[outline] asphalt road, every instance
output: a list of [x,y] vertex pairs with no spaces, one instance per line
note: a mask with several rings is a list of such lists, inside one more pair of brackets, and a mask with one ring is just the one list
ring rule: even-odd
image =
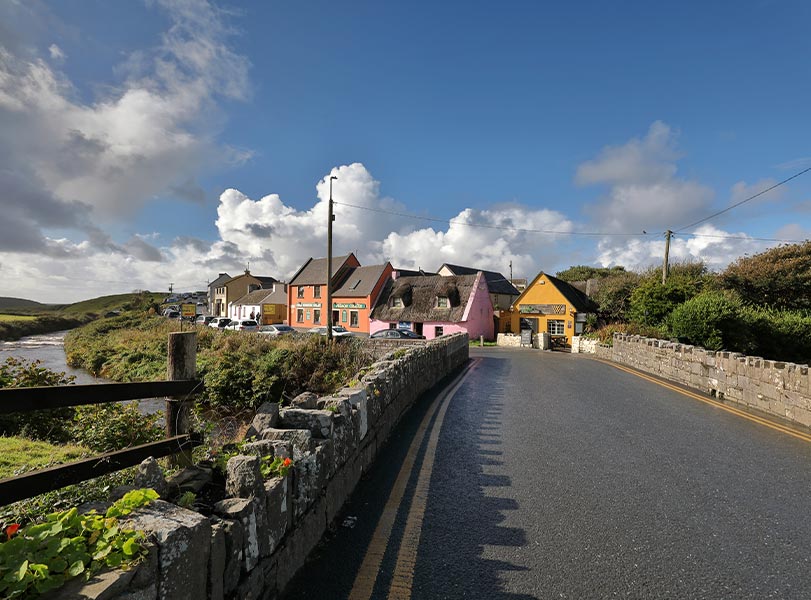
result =
[[[339,526],[317,550],[314,558],[289,585],[285,598],[349,598],[364,567],[364,558],[405,455],[425,414],[434,419],[415,462],[381,563],[374,573],[373,598],[479,598],[484,599],[585,598],[811,598],[811,443],[797,439],[582,356],[515,349],[472,349],[473,364],[453,396],[445,401],[447,413],[434,413],[444,398],[426,397],[411,411],[345,508],[346,525]],[[430,474],[423,514],[419,510],[420,474]],[[405,564],[408,585],[400,585],[394,573]],[[430,433],[437,430],[435,449],[430,448]]]

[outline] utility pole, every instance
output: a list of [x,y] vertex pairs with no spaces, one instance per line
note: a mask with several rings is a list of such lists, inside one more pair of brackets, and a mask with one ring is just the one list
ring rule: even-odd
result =
[[327,269],[327,296],[326,300],[327,308],[327,339],[330,343],[333,339],[332,304],[332,233],[334,217],[333,211],[332,182],[338,178],[331,175],[329,183],[330,187],[329,193],[328,212]]
[[512,261],[511,259],[509,263],[510,279],[510,283],[512,283],[513,278]]
[[665,285],[668,272],[669,268],[668,264],[670,244],[671,238],[673,232],[670,230],[665,231],[666,239],[664,257],[662,271],[662,284]]
[[169,294],[171,295],[173,291],[173,283],[170,283],[169,286]]

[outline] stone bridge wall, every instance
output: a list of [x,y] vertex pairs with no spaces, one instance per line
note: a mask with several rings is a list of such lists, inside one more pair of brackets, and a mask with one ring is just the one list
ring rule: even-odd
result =
[[[243,455],[229,459],[226,488],[229,497],[216,505],[212,518],[161,500],[131,515],[123,525],[148,532],[153,543],[149,559],[133,570],[108,572],[86,582],[73,582],[53,596],[60,598],[91,598],[116,600],[247,599],[276,597],[302,565],[372,462],[398,421],[419,397],[468,360],[468,335],[454,334],[421,344],[396,345],[397,350],[358,374],[356,386],[343,388],[332,396],[308,399],[309,408],[274,409],[263,416],[259,440],[246,444]],[[259,456],[292,457],[294,466],[286,476],[262,480]],[[167,486],[159,471],[153,487]]]
[[720,399],[777,416],[805,427],[811,426],[811,380],[808,366],[776,361],[730,352],[714,352],[695,346],[623,334],[614,334],[613,347],[601,346],[596,347],[596,356],[638,369],[710,394]]

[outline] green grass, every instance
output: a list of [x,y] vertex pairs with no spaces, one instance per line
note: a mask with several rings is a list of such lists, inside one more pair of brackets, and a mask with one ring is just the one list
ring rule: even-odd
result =
[[90,453],[89,449],[76,445],[55,445],[41,441],[35,441],[23,438],[13,437],[0,437],[0,479],[11,477],[18,474],[54,464],[72,461]]
[[4,314],[0,314],[0,322],[28,321],[34,321],[37,317],[30,315],[18,315]]
[[[470,340],[469,345],[472,347],[480,347],[481,345],[479,340]],[[484,342],[484,346],[486,347],[491,346],[495,346],[498,344],[494,341],[489,341],[485,340]]]

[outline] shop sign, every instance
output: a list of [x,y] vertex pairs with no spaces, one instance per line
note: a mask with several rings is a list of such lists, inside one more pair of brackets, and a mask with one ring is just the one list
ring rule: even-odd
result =
[[562,315],[566,313],[566,304],[522,304],[519,308],[519,313],[526,314]]
[[271,315],[275,316],[276,312],[276,305],[274,304],[262,304],[261,306],[263,315]]
[[345,309],[364,309],[368,306],[364,303],[343,303],[333,302],[333,308],[338,309],[344,308]]
[[297,302],[295,307],[302,308],[321,308],[321,303],[319,302]]

